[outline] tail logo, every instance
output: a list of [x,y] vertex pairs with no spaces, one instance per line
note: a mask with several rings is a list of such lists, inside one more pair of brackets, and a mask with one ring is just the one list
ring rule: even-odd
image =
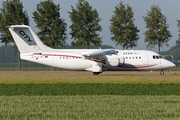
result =
[[19,33],[26,41],[27,39],[28,44],[31,45],[36,45],[36,43],[32,40],[30,38],[23,30],[20,30]]

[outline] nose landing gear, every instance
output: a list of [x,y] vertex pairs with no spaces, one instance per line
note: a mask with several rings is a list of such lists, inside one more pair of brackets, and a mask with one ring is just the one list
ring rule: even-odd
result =
[[162,75],[164,75],[164,73],[162,69],[160,73]]
[[102,72],[93,72],[94,75],[98,75]]

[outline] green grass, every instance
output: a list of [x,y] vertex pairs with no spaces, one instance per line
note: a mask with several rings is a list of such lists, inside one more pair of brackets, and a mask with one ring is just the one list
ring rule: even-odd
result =
[[165,120],[174,119],[180,119],[180,72],[178,71],[165,72],[164,76],[159,75],[159,72],[105,72],[95,77],[91,72],[73,71],[9,71],[0,71],[0,119],[65,119],[69,120],[73,119],[105,119],[109,120],[120,119],[126,120],[133,119],[167,119]]
[[65,83],[67,84],[0,84],[0,96],[12,96],[16,95],[35,96],[42,96],[47,95],[45,96],[54,95],[52,96],[57,95],[180,95],[180,84],[109,84],[111,83],[101,84],[97,83],[91,84],[88,83],[84,84],[71,84]]
[[166,120],[173,119],[180,119],[180,96],[127,96],[105,95],[96,96],[98,95],[93,95],[91,96],[8,96],[0,96],[0,119],[69,119],[67,120],[76,119],[105,119],[109,120],[114,119],[121,119],[126,120],[133,119],[168,119]]

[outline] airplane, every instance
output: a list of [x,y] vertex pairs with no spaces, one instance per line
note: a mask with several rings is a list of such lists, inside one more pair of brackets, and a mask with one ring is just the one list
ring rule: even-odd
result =
[[160,74],[164,76],[164,74],[163,70],[171,68],[176,66],[175,64],[163,58],[157,53],[152,51],[144,50],[128,50],[106,49],[53,49],[45,45],[33,31],[29,26],[25,25],[10,25],[12,26],[7,26],[20,52],[20,57],[21,59],[53,67],[62,69],[71,70],[76,70],[83,71],[81,70],[89,71],[93,72],[94,75],[98,75],[103,72],[106,71],[146,71],[161,70]]

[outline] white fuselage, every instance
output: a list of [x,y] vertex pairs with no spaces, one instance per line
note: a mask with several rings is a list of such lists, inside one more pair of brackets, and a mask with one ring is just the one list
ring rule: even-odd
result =
[[172,63],[164,59],[158,54],[154,52],[150,51],[140,50],[125,50],[103,49],[52,49],[45,45],[33,31],[29,26],[25,25],[10,25],[12,26],[7,26],[21,54],[21,59],[38,63],[62,69],[73,70],[83,70],[92,71],[94,75],[98,75],[100,73],[104,71],[130,71],[153,70],[161,70],[161,74],[164,74],[162,69],[167,69],[176,66]]
[[[94,64],[97,64],[102,66],[102,71],[133,71],[152,70],[161,70],[170,68],[175,66],[174,64],[167,60],[159,57],[160,55],[156,53],[151,51],[141,50],[115,50],[119,52],[114,54],[108,55],[104,55],[103,57],[99,58],[92,58],[87,59],[82,55],[85,54],[90,53],[94,51],[97,51],[97,49],[63,49],[59,50],[55,50],[50,52],[38,53],[22,53],[21,55],[21,59],[38,63],[62,69],[73,70],[84,70],[93,71],[92,69]],[[124,63],[117,66],[112,66],[103,61],[104,57],[105,59],[107,57],[124,58]]]

